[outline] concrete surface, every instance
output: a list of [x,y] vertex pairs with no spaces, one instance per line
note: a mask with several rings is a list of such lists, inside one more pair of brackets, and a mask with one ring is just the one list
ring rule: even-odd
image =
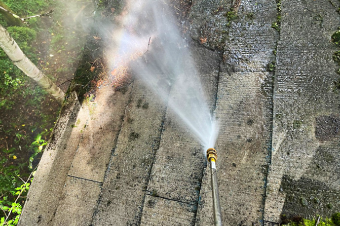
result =
[[334,72],[338,69],[331,56],[337,49],[330,40],[331,35],[339,28],[339,14],[334,10],[334,6],[328,1],[288,1],[282,0],[282,21],[280,39],[277,48],[277,61],[274,101],[274,114],[272,150],[272,160],[269,173],[265,213],[266,220],[277,222],[280,214],[292,215],[297,212],[306,217],[312,218],[319,214],[329,216],[336,211],[340,211],[339,149],[339,134],[333,129],[338,127],[339,109],[339,95],[332,90],[333,81],[337,81],[339,76]]
[[[188,18],[191,37],[194,41],[190,43],[192,54],[196,62],[211,110],[215,112],[220,124],[220,131],[216,146],[218,153],[217,168],[222,214],[224,225],[278,225],[281,213],[290,216],[297,214],[310,219],[319,214],[325,217],[340,211],[340,163],[339,140],[340,136],[339,95],[333,88],[333,82],[338,80],[337,66],[332,59],[332,54],[339,49],[331,43],[330,38],[340,25],[337,9],[340,2],[324,0],[282,0],[280,10],[275,0],[242,1],[236,19],[225,16],[234,2],[225,0],[219,1],[197,0],[192,3]],[[86,102],[80,106],[75,96],[71,96],[62,112],[51,141],[44,153],[28,196],[19,225],[213,225],[210,173],[205,161],[202,148],[176,118],[171,110],[138,80],[134,80],[127,88],[127,92],[114,91],[108,86],[100,89],[95,100]],[[271,26],[277,19],[281,13],[280,32]],[[169,88],[168,99],[178,98],[176,90]]]

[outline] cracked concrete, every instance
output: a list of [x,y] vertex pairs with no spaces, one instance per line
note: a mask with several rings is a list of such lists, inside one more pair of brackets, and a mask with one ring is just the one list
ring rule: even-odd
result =
[[[215,147],[218,152],[217,168],[222,214],[224,225],[278,225],[281,214],[292,215],[297,214],[311,219],[319,214],[325,217],[340,211],[339,182],[339,94],[333,92],[332,85],[338,78],[332,55],[338,48],[330,42],[330,38],[340,25],[336,8],[326,0],[281,0],[280,33],[271,26],[277,19],[278,9],[276,1],[256,0],[242,1],[238,9],[238,17],[231,19],[226,16],[233,2],[195,0],[192,4],[189,14],[190,34],[195,42],[190,42],[190,48],[198,69],[210,109],[214,111],[220,123],[220,133]],[[75,95],[71,96],[64,107],[50,143],[44,153],[27,199],[19,225],[213,225],[210,173],[205,161],[202,148],[176,118],[166,102],[162,102],[137,79],[128,85],[126,92],[113,91],[109,86],[101,88],[93,102],[89,101],[80,105]],[[180,98],[177,91],[168,87],[168,99]]]

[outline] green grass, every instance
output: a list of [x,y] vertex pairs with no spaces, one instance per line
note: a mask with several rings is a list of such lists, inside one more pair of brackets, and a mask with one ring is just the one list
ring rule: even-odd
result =
[[2,0],[13,12],[21,17],[25,17],[34,15],[39,14],[46,10],[53,1],[49,0],[14,0],[16,1],[10,0]]

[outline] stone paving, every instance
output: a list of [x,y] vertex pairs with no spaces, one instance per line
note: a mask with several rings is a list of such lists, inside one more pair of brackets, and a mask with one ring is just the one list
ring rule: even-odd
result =
[[[302,216],[312,218],[319,214],[325,217],[340,211],[340,163],[339,140],[340,136],[339,95],[332,87],[339,78],[332,54],[339,49],[331,42],[331,36],[340,26],[338,10],[339,2],[323,0],[242,1],[238,9],[238,18],[225,16],[234,2],[225,0],[219,1],[195,0],[192,4],[188,18],[192,40],[190,46],[211,110],[215,112],[220,124],[220,133],[215,147],[218,152],[217,168],[222,214],[224,225],[278,225],[281,214]],[[125,90],[114,91],[108,86],[100,89],[94,102],[84,102],[80,105],[75,94],[71,95],[63,109],[52,139],[44,153],[29,193],[19,225],[213,225],[210,172],[204,157],[202,147],[179,122],[173,112],[136,78]],[[167,90],[169,100],[177,97],[176,89]],[[271,26],[281,16],[278,31]]]

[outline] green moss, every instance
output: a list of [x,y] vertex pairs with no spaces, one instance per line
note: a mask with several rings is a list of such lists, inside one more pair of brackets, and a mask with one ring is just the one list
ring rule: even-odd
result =
[[281,11],[282,13],[281,6],[281,0],[277,0],[277,17],[276,21],[272,23],[272,28],[273,28],[279,32],[280,31],[281,23]]
[[277,22],[273,22],[272,24],[272,28],[273,28],[278,31],[280,31],[280,27],[278,23]]
[[293,125],[293,129],[299,129],[301,127],[302,123],[302,121],[298,120],[294,120]]
[[267,65],[267,70],[270,72],[274,72],[276,67],[275,62],[272,62]]
[[238,16],[236,11],[232,10],[228,12],[227,12],[225,16],[226,16],[227,20],[227,22],[226,26],[229,27],[231,26],[232,21],[236,20],[237,18],[238,20]]
[[281,120],[282,118],[282,114],[280,113],[276,113],[275,115],[276,119]]
[[340,66],[340,51],[338,51],[334,53],[333,56],[333,60],[339,64]]
[[254,13],[250,12],[252,13],[248,13],[246,16],[248,19],[253,20],[254,18]]
[[237,12],[236,12],[233,10],[232,10],[228,12],[227,11],[226,16],[228,21],[230,22],[237,19],[238,17]]
[[337,31],[331,36],[332,42],[339,46],[340,46],[340,30]]
[[300,199],[302,206],[308,206],[308,200],[307,202],[306,198],[302,197]]

